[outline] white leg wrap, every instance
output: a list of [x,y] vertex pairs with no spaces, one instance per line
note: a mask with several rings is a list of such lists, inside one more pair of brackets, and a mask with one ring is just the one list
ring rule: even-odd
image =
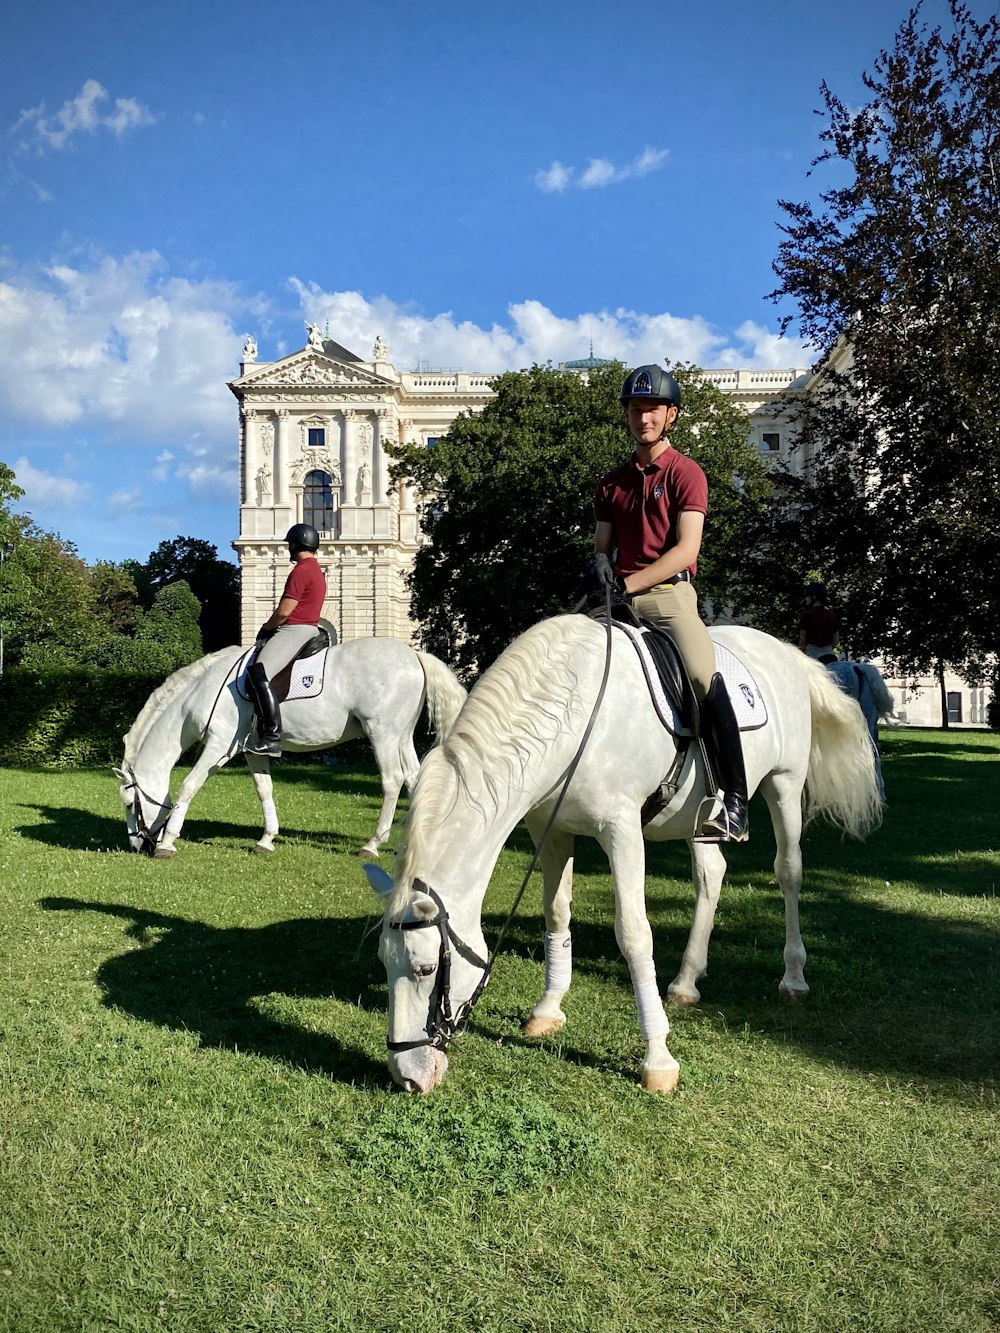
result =
[[669,1025],[657,986],[654,961],[651,955],[630,960],[629,966],[632,979],[641,1035],[648,1042],[654,1039],[663,1038],[669,1033]]
[[272,835],[277,834],[279,827],[274,800],[269,798],[262,801],[262,808],[265,826],[265,832]]
[[547,993],[565,994],[570,987],[572,972],[572,959],[571,936],[569,931],[551,933],[546,931],[544,942],[545,948],[545,989]]
[[180,834],[188,807],[188,802],[179,801],[174,806],[166,824],[165,833],[175,839]]

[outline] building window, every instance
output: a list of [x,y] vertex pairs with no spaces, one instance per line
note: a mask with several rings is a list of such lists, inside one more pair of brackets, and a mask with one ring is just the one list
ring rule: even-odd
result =
[[762,435],[762,450],[768,452],[775,452],[779,451],[780,445],[780,435],[776,432],[764,432]]
[[333,497],[331,476],[324,471],[311,471],[305,475],[303,493],[303,520],[320,532],[329,532],[333,530]]
[[325,428],[308,428],[308,434],[307,443],[309,447],[325,447]]
[[949,691],[947,694],[947,712],[949,722],[962,723],[962,697],[961,692],[955,691]]
[[426,440],[426,445],[427,449],[433,449],[438,442],[439,437],[435,436],[428,436]]

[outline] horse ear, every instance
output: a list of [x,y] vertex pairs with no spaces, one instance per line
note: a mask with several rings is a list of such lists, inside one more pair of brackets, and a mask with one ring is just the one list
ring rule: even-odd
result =
[[119,780],[124,781],[125,779],[125,775],[122,769],[112,766],[112,770],[113,772]]
[[432,920],[437,914],[437,905],[428,894],[416,892],[410,905],[415,917],[421,920]]
[[368,879],[371,886],[379,896],[385,897],[392,893],[395,887],[394,881],[387,871],[377,864],[367,861],[362,867]]

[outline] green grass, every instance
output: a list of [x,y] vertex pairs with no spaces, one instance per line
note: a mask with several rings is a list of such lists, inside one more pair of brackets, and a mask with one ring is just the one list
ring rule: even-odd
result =
[[[994,1330],[1000,1327],[998,1268],[1000,927],[1000,737],[973,733],[886,732],[885,771],[891,804],[884,828],[862,847],[817,828],[806,836],[802,918],[812,996],[798,1008],[777,1003],[784,913],[769,871],[774,852],[764,807],[752,806],[752,842],[732,852],[700,1010],[672,1015],[671,1048],[682,1064],[682,1087],[670,1100],[644,1094],[636,1083],[641,1051],[627,969],[615,948],[610,877],[596,845],[579,846],[569,1024],[551,1043],[525,1043],[518,1028],[542,986],[540,895],[529,890],[492,981],[437,1093],[419,1101],[392,1091],[385,1067],[385,980],[376,953],[374,902],[354,855],[373,828],[380,791],[367,765],[282,765],[275,791],[285,833],[272,858],[249,856],[260,812],[246,772],[224,771],[195,800],[176,859],[161,864],[126,853],[117,786],[110,772],[0,771],[0,1325],[11,1333],[99,1330],[325,1333],[329,1330],[858,1330]],[[663,987],[676,970],[692,908],[685,847],[650,848],[647,893]],[[521,831],[503,855],[486,902],[488,935],[500,925],[528,859]]]

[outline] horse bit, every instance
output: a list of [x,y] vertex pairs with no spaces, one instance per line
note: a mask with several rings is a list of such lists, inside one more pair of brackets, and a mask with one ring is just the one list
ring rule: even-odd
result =
[[[417,878],[412,887],[431,898],[438,910],[435,917],[423,920],[389,922],[389,929],[403,931],[437,927],[440,938],[437,977],[430,1001],[424,1039],[406,1042],[397,1042],[387,1039],[387,1049],[393,1052],[402,1052],[428,1046],[443,1052],[460,1031],[488,981],[492,963],[479,957],[453,930],[444,903],[434,889]],[[456,1014],[452,1013],[450,995],[452,945],[465,961],[482,970],[483,975],[469,999],[462,1004]]]

